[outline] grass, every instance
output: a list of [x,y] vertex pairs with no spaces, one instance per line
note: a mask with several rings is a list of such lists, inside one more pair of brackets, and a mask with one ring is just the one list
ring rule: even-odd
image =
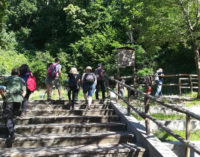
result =
[[200,99],[196,99],[194,100],[193,100],[185,105],[186,107],[199,106],[200,106]]
[[[153,114],[149,115],[157,119],[158,120],[185,120],[185,116],[183,115],[176,115],[174,114],[170,115],[166,115],[159,113],[155,113],[157,114]],[[144,119],[135,113],[132,113],[132,117],[133,116],[138,120],[144,120]]]
[[[178,141],[178,140],[165,131],[158,131],[154,132],[154,135],[158,137],[160,140],[164,142],[169,141]],[[200,130],[194,130],[196,131],[192,131],[190,135],[190,140],[193,141],[200,141]],[[185,138],[185,131],[180,131],[175,130],[173,131],[182,137]]]
[[[31,94],[30,99],[31,100],[40,100],[42,99],[42,95],[44,94],[46,90],[44,89],[39,89],[41,90],[36,90],[35,92]],[[59,99],[58,93],[56,89],[55,88],[52,92],[52,99],[57,100]],[[68,100],[67,91],[66,89],[62,88],[62,96],[64,100]],[[78,98],[80,100],[84,100],[84,95],[82,89],[79,91]],[[102,94],[100,90],[99,94],[99,98],[102,98]],[[44,98],[45,100],[47,99],[47,95],[46,93]],[[93,95],[93,99],[95,99],[95,92]]]
[[197,96],[197,92],[192,92],[194,93],[187,93],[183,95],[186,96],[193,98],[196,98]]
[[152,114],[150,115],[158,120],[185,120],[185,115],[176,115],[174,114],[166,115],[159,113],[155,113],[157,114]]

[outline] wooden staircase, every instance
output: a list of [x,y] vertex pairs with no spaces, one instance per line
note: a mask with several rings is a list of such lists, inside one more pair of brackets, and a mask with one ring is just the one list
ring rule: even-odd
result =
[[[67,101],[34,101],[29,104],[26,116],[16,118],[16,127],[15,128],[16,132],[16,137],[11,148],[7,148],[6,142],[7,130],[3,125],[0,126],[0,157],[26,157],[45,156],[60,157],[64,156],[71,157],[144,157],[145,149],[134,144],[134,135],[127,131],[126,125],[120,122],[120,118],[111,107],[108,102],[104,104],[100,104],[99,101],[95,101],[89,110],[87,110],[84,101],[79,101],[75,106],[74,110],[69,110],[70,107]],[[3,124],[2,118],[0,120],[0,124]]]

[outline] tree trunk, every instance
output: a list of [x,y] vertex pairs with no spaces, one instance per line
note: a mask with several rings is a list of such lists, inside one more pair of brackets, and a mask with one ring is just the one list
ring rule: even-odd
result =
[[193,48],[195,59],[196,67],[198,78],[198,91],[197,98],[200,98],[200,62],[199,53],[199,49],[197,45],[195,43]]

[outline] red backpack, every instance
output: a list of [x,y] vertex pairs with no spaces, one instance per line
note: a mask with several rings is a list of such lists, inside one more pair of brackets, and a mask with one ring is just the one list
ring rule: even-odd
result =
[[30,74],[27,80],[26,85],[27,85],[27,89],[31,91],[31,92],[35,91],[36,87],[36,79],[34,75],[33,77],[33,75],[30,71]]
[[48,76],[51,78],[55,78],[57,75],[56,66],[57,65],[54,64],[50,65],[50,66],[47,71]]

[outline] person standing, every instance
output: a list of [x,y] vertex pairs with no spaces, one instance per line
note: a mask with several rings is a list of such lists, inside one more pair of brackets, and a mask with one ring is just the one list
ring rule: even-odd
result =
[[86,102],[87,104],[88,102],[88,108],[89,110],[92,103],[92,97],[96,87],[97,81],[96,75],[92,72],[92,68],[91,66],[87,66],[85,72],[82,77],[82,81],[83,87],[84,98]]
[[[68,75],[68,77],[67,81],[69,86],[68,95],[68,100],[70,101],[72,108],[73,109],[74,109],[74,105],[75,101],[79,100],[78,99],[78,94],[80,87],[80,76],[76,68],[74,67],[72,67]],[[72,98],[71,100],[71,96],[72,94]]]
[[[28,65],[27,64],[23,64],[19,67],[19,71],[20,75],[19,75],[25,82],[26,84],[27,82],[27,81],[30,75],[32,75],[32,74]],[[32,92],[33,91],[31,91],[27,88],[27,84],[26,86],[26,92],[23,103],[22,104],[22,114],[25,114],[26,112],[27,107],[29,98]]]
[[20,111],[22,103],[24,99],[23,96],[25,92],[26,88],[26,85],[24,80],[20,77],[19,76],[19,71],[17,68],[13,68],[11,72],[11,76],[10,76],[4,80],[2,84],[6,87],[6,91],[5,91],[1,89],[0,92],[4,102],[3,105],[3,119],[5,120],[5,124],[8,129],[9,133],[9,139],[14,140],[15,136],[14,124],[14,120],[15,116],[19,116],[21,114]]
[[96,95],[96,99],[99,100],[99,93],[101,87],[102,94],[102,98],[104,101],[105,97],[105,92],[104,77],[103,68],[101,62],[100,64],[99,62],[98,67],[95,71],[95,74],[97,78],[97,83],[95,95]]
[[51,100],[51,96],[52,88],[54,85],[57,90],[58,90],[59,100],[62,100],[61,85],[60,78],[61,80],[61,70],[62,66],[60,65],[60,61],[57,57],[55,60],[55,63],[51,65],[50,66],[47,71],[46,85],[47,89],[47,100]]
[[162,96],[162,92],[163,78],[162,76],[164,75],[163,70],[164,69],[160,68],[156,71],[155,77],[155,81],[157,86],[157,89],[155,95],[156,97],[161,96]]

